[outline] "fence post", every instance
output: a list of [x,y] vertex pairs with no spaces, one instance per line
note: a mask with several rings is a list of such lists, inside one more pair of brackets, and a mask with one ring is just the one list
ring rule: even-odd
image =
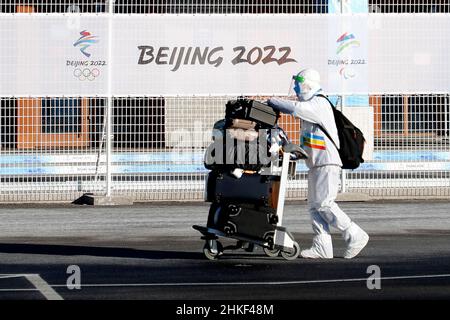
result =
[[107,119],[106,138],[106,196],[109,197],[111,196],[111,185],[112,181],[111,177],[112,143],[112,134],[113,136],[112,127],[113,99],[112,94],[112,38],[112,22],[114,10],[114,0],[108,0],[108,61],[107,59],[108,67],[107,98],[106,115]]

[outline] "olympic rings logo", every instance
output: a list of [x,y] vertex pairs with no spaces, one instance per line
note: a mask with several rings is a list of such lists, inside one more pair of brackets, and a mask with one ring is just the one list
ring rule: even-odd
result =
[[87,80],[92,81],[100,75],[100,71],[96,68],[92,69],[92,70],[88,68],[80,69],[81,68],[76,68],[73,73],[74,77],[78,78],[81,81],[83,81]]

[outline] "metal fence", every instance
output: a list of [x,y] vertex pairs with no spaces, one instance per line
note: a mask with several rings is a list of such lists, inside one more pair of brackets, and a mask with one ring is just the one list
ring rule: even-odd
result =
[[[288,0],[284,1],[276,0],[193,0],[113,0],[114,13],[121,14],[304,14],[328,13],[328,3],[334,0]],[[79,13],[104,13],[108,11],[109,0],[5,0],[0,3],[0,12],[10,13],[29,12],[54,13],[74,12]],[[450,13],[450,3],[445,0],[368,0],[369,13]]]
[[[0,202],[34,201],[72,201],[86,192],[103,193],[109,191],[114,195],[129,195],[137,201],[160,200],[198,200],[203,198],[205,170],[203,166],[203,153],[211,138],[211,130],[214,122],[222,118],[226,101],[236,97],[121,97],[113,96],[109,98],[89,96],[71,97],[10,97],[0,97],[1,114],[0,151]],[[416,197],[450,197],[450,147],[449,132],[450,94],[409,94],[369,96],[370,117],[363,113],[355,115],[362,125],[368,125],[373,133],[369,159],[360,169],[343,174],[342,191],[365,193],[377,198]],[[209,1],[117,0],[113,2],[88,0],[37,0],[7,1],[0,3],[0,13],[86,13],[107,14],[111,5],[115,14],[304,14],[328,14],[327,0],[291,1],[261,0],[257,1]],[[450,4],[446,1],[386,1],[370,0],[369,12],[393,14],[399,13],[450,12]],[[306,169],[300,165],[296,177],[289,182],[288,198],[302,198],[306,196]],[[299,121],[283,115],[281,124],[293,141],[298,142]],[[355,110],[344,105],[340,106],[346,114]],[[111,135],[108,136],[108,118],[111,125]],[[339,101],[346,101],[345,97],[340,97]]]
[[[86,192],[105,192],[106,157],[105,134],[105,109],[108,101],[103,98],[3,98],[1,104],[1,201],[69,201]],[[223,118],[225,101],[234,97],[160,98],[129,97],[113,99],[112,194],[130,195],[137,200],[189,200],[202,198],[204,182],[203,154],[206,146],[211,142],[211,129],[215,121]],[[374,111],[374,137],[373,156],[361,169],[346,173],[345,186],[346,192],[363,192],[375,197],[416,196],[450,196],[449,158],[450,150],[449,129],[450,95],[394,95],[396,96],[370,96],[371,107]],[[304,197],[306,190],[306,171],[300,169],[296,178],[290,182],[289,196],[293,198]],[[293,141],[298,142],[299,122],[292,118],[283,116],[281,124]]]

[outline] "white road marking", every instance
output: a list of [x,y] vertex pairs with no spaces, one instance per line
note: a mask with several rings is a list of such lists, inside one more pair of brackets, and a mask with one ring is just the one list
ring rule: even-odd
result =
[[[330,283],[367,281],[367,278],[352,278],[348,279],[340,279],[318,280],[285,281],[252,282],[197,282],[175,283],[150,283],[118,284],[82,284],[81,287],[147,287],[170,286],[239,286],[243,285],[248,286],[254,285],[258,286],[265,285],[288,285],[309,284]],[[450,274],[443,274],[439,275],[424,275],[408,276],[386,277],[379,278],[381,280],[393,280],[431,278],[450,278]],[[67,285],[52,285],[52,287],[63,287]],[[371,278],[371,280],[376,280],[377,278]]]
[[11,275],[0,275],[0,279],[6,279],[13,278],[24,277],[27,275],[23,274],[15,274]]
[[46,281],[41,278],[39,274],[9,274],[11,275],[2,274],[0,276],[0,280],[3,279],[18,278],[23,277],[27,279],[36,289],[11,289],[13,290],[5,289],[0,289],[0,291],[38,291],[48,300],[64,300]]
[[0,289],[0,292],[28,292],[26,291],[31,292],[39,292],[39,290],[35,288],[30,288],[32,289]]
[[[107,284],[82,284],[81,287],[151,287],[178,286],[249,286],[253,285],[257,286],[264,285],[288,285],[311,284],[350,282],[354,282],[367,281],[367,278],[350,278],[348,279],[309,280],[291,281],[279,281],[257,282],[191,282],[169,283],[141,283]],[[12,275],[7,277],[12,277],[25,276],[37,289],[0,289],[0,292],[15,291],[40,291],[48,299],[60,300],[63,298],[51,288],[63,287],[67,287],[67,285],[49,285],[38,275],[32,274],[30,275]],[[450,278],[450,274],[438,274],[434,275],[397,276],[393,277],[370,278],[372,280],[379,279],[384,281],[389,280],[404,280],[434,278]]]
[[29,275],[25,277],[40,291],[40,293],[48,300],[63,300],[63,298],[45,281],[37,274],[33,274],[35,275]]

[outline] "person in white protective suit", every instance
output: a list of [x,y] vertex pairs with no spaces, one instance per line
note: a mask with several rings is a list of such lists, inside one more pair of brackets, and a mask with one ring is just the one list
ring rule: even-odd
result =
[[[339,180],[342,163],[336,145],[339,149],[339,139],[332,109],[328,101],[323,97],[319,96],[322,92],[319,73],[312,69],[305,69],[293,77],[294,83],[294,90],[299,101],[284,100],[277,98],[268,99],[268,103],[272,108],[301,119],[301,145],[308,155],[308,159],[305,160],[308,168],[308,207],[312,222],[314,235],[312,247],[301,252],[301,256],[305,258],[323,258],[328,259],[333,258],[333,252],[332,239],[330,233],[330,226],[340,230],[347,245],[344,258],[350,259],[358,255],[368,242],[369,235],[350,219],[339,207],[335,202],[338,191]],[[336,147],[319,127],[319,125],[325,128],[335,143]]]

